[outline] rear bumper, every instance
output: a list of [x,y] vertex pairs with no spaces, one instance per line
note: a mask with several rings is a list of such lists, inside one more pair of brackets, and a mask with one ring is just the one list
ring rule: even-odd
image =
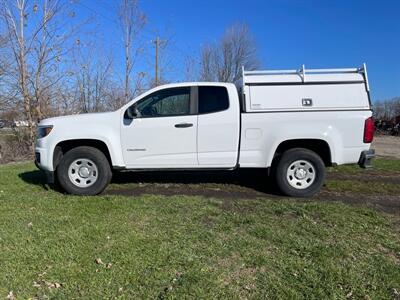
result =
[[372,166],[372,159],[376,158],[375,157],[375,151],[374,149],[370,149],[368,150],[362,151],[359,159],[358,164],[361,168],[371,168]]
[[46,177],[46,182],[50,184],[53,184],[54,182],[54,171],[49,171],[42,168],[37,160],[37,156],[36,155],[35,163],[36,167],[44,173]]

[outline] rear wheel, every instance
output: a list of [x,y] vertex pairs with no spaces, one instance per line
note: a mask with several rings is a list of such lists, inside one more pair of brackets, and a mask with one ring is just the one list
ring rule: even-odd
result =
[[324,163],[318,154],[310,150],[302,148],[295,148],[284,152],[276,166],[275,175],[276,182],[281,192],[288,196],[301,197],[308,197],[313,195],[319,191],[324,183],[325,173],[325,167]]
[[71,194],[82,195],[95,195],[101,193],[106,187],[111,180],[112,174],[109,162],[103,153],[99,150],[93,147],[81,146],[68,151],[62,158],[59,164],[56,172],[58,181],[61,187],[67,192]]

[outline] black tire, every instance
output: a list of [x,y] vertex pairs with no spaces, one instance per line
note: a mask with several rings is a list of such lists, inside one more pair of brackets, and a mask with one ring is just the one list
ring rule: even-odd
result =
[[[103,152],[95,148],[86,146],[82,146],[71,149],[63,156],[56,170],[56,174],[58,182],[62,189],[68,193],[78,195],[96,195],[102,192],[111,181],[112,173],[109,162]],[[78,186],[70,179],[69,170],[70,166],[75,162],[81,160],[88,160],[93,163],[96,168],[95,175],[97,176],[95,181],[90,186],[82,187]]]
[[[310,150],[302,148],[294,148],[284,152],[281,157],[280,157],[275,169],[275,179],[279,189],[282,193],[288,196],[299,197],[310,197],[319,191],[324,183],[325,175],[325,166],[320,156],[314,152]],[[290,172],[295,172],[297,171],[304,172],[299,174],[306,176],[304,178],[291,175]],[[294,165],[296,164],[300,167],[298,168]],[[308,176],[312,177],[313,179],[308,178]]]

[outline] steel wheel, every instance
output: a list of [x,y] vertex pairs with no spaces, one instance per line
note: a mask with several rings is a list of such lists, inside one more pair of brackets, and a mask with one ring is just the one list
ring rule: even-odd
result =
[[82,188],[86,188],[91,186],[97,181],[98,177],[98,169],[95,163],[91,160],[86,158],[78,159],[73,161],[70,165],[68,169],[68,175],[71,182],[76,186]]
[[287,169],[286,176],[288,182],[293,188],[298,189],[305,189],[312,185],[315,179],[316,175],[315,169],[312,163],[308,161],[304,160],[297,160],[290,164]]

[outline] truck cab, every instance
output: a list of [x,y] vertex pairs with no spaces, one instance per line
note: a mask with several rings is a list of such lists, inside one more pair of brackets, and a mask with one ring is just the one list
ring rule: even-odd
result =
[[186,169],[209,168],[235,168],[238,158],[240,108],[236,87],[232,84],[210,83],[184,83],[186,84],[164,86],[121,108],[121,140],[124,163],[127,168],[139,169],[158,168],[182,168]]

